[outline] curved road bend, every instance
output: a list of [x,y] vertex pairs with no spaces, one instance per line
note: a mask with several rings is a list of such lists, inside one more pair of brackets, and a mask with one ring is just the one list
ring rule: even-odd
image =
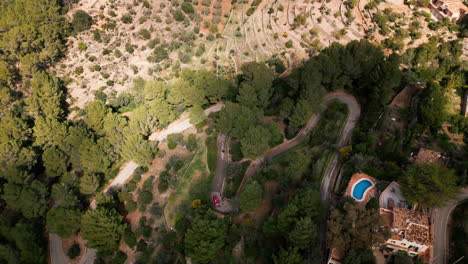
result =
[[[305,126],[294,138],[283,143],[271,149],[263,156],[257,159],[249,166],[239,187],[235,197],[239,197],[248,179],[257,173],[260,168],[268,161],[277,156],[293,148],[301,143],[304,137],[308,136],[316,126],[321,117],[321,112],[326,109],[333,100],[337,100],[347,105],[349,111],[346,123],[342,130],[337,146],[340,147],[347,143],[351,136],[351,133],[360,116],[360,107],[355,97],[344,92],[333,92],[327,94],[324,99],[324,102],[320,105],[321,111],[313,114]],[[321,196],[324,201],[328,198],[329,190],[331,188],[330,184],[334,181],[339,165],[338,150],[334,155],[332,160],[328,167],[324,177],[322,180]]]
[[460,194],[457,200],[451,200],[446,203],[445,207],[439,208],[434,209],[432,213],[432,219],[434,219],[434,224],[435,228],[434,233],[434,251],[432,264],[444,264],[448,263],[449,237],[449,232],[447,231],[449,219],[452,212],[454,208],[468,198],[468,190],[466,187]]
[[[182,132],[194,126],[189,122],[190,120],[188,116],[184,116],[179,119],[174,121],[164,129],[153,133],[149,137],[149,141],[162,141],[170,134]],[[49,233],[49,243],[50,259],[52,264],[64,264],[68,263],[64,252],[63,251],[61,238],[55,234]],[[117,175],[103,191],[106,192],[113,187],[118,187],[126,183],[139,165],[133,161],[130,161],[123,165]],[[94,261],[96,253],[95,249],[86,248],[86,252],[78,264],[92,264]],[[220,111],[224,107],[224,103],[220,102],[204,110],[205,115]],[[95,208],[94,200],[90,205],[91,210]]]

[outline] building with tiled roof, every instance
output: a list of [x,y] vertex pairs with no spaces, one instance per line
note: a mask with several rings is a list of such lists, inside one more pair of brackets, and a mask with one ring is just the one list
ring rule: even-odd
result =
[[384,251],[385,254],[392,254],[401,251],[405,251],[411,256],[415,256],[419,255],[424,260],[429,260],[433,243],[433,238],[431,232],[431,221],[429,216],[422,212],[415,210],[412,206],[408,204],[402,195],[399,186],[396,182],[392,182],[382,193],[379,198],[380,210],[380,214],[383,216],[385,225],[391,229],[390,238],[385,242],[386,248]]
[[431,13],[438,19],[448,18],[452,20],[459,21],[468,13],[468,7],[460,0],[432,0],[430,6]]

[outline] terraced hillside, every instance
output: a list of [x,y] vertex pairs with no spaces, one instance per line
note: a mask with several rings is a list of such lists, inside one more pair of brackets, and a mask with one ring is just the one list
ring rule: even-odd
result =
[[[432,20],[425,17],[422,11],[415,12],[396,0],[391,3],[379,3],[375,0],[345,1],[335,0],[325,1],[295,0],[288,1],[270,0],[193,0],[192,4],[174,0],[136,0],[132,1],[116,0],[82,0],[67,13],[70,18],[79,9],[86,10],[95,20],[91,29],[71,37],[68,42],[68,54],[56,67],[57,74],[67,81],[70,92],[69,100],[73,106],[81,107],[94,98],[96,93],[102,98],[106,94],[108,99],[132,86],[132,81],[135,77],[170,79],[183,67],[212,69],[222,76],[237,73],[243,63],[251,61],[268,61],[279,72],[299,65],[311,55],[334,42],[346,43],[352,40],[367,38],[383,43],[388,48],[403,50],[426,41],[434,32],[427,31],[427,25]],[[444,33],[448,39],[454,34]]]

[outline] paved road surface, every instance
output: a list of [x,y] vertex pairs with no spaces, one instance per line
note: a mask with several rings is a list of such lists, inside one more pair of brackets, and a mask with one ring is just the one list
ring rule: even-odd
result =
[[433,264],[448,264],[449,236],[449,232],[447,232],[447,227],[449,218],[451,213],[456,206],[468,198],[468,189],[464,189],[457,200],[448,201],[445,207],[433,209],[432,219],[434,220],[435,229],[434,232],[434,251]]
[[[189,121],[188,116],[183,116],[183,117],[173,122],[165,129],[154,133],[150,135],[149,140],[154,141],[162,141],[170,134],[183,132],[193,126]],[[57,236],[49,232],[49,241],[51,264],[65,264],[67,263],[65,254],[62,248],[62,240]],[[120,171],[112,181],[103,191],[106,192],[113,187],[120,187],[128,181],[138,166],[138,164],[132,161],[130,161],[121,167]],[[79,262],[79,264],[91,264],[94,262],[96,250],[87,248],[86,253]],[[224,107],[224,103],[219,103],[204,110],[205,115],[220,111]],[[95,202],[93,201],[90,205],[91,210],[95,208]]]
[[[68,263],[62,248],[62,241],[60,237],[54,234],[50,233],[49,232],[49,237],[50,255],[51,263],[63,264],[67,264]],[[93,264],[96,254],[96,250],[87,248],[86,251],[85,255],[81,258],[78,264]]]
[[[303,129],[294,138],[283,143],[271,149],[263,156],[257,159],[249,166],[239,187],[235,197],[239,197],[245,185],[249,178],[256,174],[259,169],[268,161],[280,154],[293,148],[301,143],[304,137],[308,136],[313,129],[314,129],[321,117],[321,111],[312,115]],[[356,99],[352,95],[342,92],[334,92],[326,95],[324,101],[321,105],[321,110],[326,109],[333,100],[337,100],[347,105],[349,112],[347,121],[341,133],[341,136],[337,144],[338,147],[342,146],[347,143],[351,135],[351,133],[359,118],[360,114],[360,107]],[[322,181],[322,198],[324,201],[328,197],[330,186],[336,176],[337,169],[339,164],[338,155],[338,150],[334,155]]]

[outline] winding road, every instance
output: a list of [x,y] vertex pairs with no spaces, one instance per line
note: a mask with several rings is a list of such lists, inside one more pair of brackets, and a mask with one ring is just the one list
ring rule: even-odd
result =
[[466,187],[460,194],[457,200],[451,200],[447,202],[445,206],[441,208],[437,208],[433,210],[431,218],[434,219],[434,252],[432,262],[432,264],[443,264],[448,263],[448,259],[449,255],[448,253],[449,247],[449,232],[447,231],[449,219],[451,214],[455,208],[465,200],[468,199],[468,190]]
[[[337,100],[347,105],[349,112],[346,122],[341,132],[340,138],[337,144],[337,149],[327,169],[321,184],[321,194],[322,200],[326,201],[329,195],[330,189],[334,183],[339,166],[339,154],[338,149],[345,145],[350,139],[352,131],[356,124],[360,116],[360,107],[356,99],[351,95],[344,92],[333,92],[326,95],[323,102],[320,107],[320,111],[312,115],[307,123],[294,138],[283,143],[271,149],[262,156],[253,161],[248,168],[236,193],[238,199],[247,181],[259,171],[264,165],[268,161],[300,144],[305,137],[309,135],[316,126],[321,117],[322,113],[332,101]],[[224,182],[225,178],[224,168],[229,161],[222,151],[218,151],[216,175],[213,181],[213,191],[223,193],[223,189],[218,187],[222,186],[220,183]],[[233,206],[230,207],[230,211],[224,206],[221,208],[213,208],[220,213],[228,213],[238,210]],[[226,140],[230,137],[220,134],[218,137],[218,146],[226,146]]]

